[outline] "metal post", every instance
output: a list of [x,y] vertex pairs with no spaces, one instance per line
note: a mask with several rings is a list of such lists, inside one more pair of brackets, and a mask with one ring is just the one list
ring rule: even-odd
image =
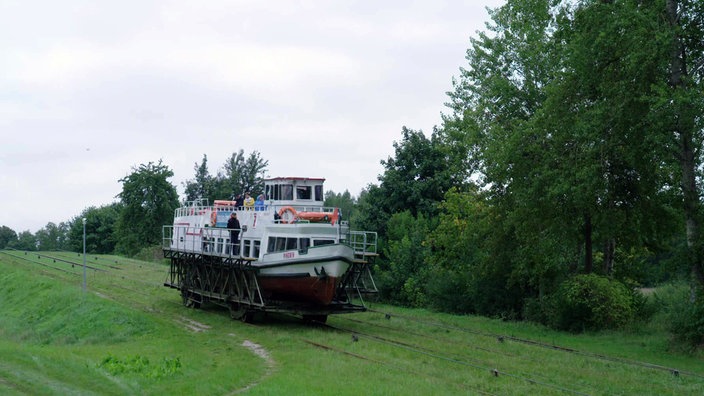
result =
[[87,288],[86,273],[86,223],[87,219],[83,217],[82,221],[83,223],[83,282],[82,289],[83,287],[83,292],[86,292]]

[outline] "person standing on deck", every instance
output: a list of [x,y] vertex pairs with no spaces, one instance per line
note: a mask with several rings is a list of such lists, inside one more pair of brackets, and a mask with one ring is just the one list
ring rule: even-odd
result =
[[265,203],[264,194],[260,194],[255,202],[255,211],[261,211],[265,210]]
[[245,193],[244,203],[245,210],[254,210],[255,201],[254,198],[253,199],[248,191],[247,193]]
[[240,228],[240,224],[238,220],[235,212],[233,212],[230,217],[227,223],[227,227],[230,232],[230,243],[232,254],[238,254],[239,248],[239,241],[238,243]]

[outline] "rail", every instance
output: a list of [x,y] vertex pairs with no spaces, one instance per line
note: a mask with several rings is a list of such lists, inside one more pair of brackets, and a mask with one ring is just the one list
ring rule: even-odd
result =
[[345,243],[354,249],[355,256],[363,259],[366,257],[377,255],[377,233],[369,231],[350,231],[346,237]]
[[240,256],[240,244],[238,240],[233,244],[230,240],[230,232],[235,229],[184,226],[179,226],[167,225],[162,227],[162,249],[190,253],[197,253],[227,257],[236,257]]

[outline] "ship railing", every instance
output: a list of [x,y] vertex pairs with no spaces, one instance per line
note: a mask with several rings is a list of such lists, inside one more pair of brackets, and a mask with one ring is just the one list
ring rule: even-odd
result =
[[373,262],[377,256],[377,233],[368,231],[350,231],[346,236],[345,242],[354,249],[354,261],[347,274],[344,288],[348,293],[352,293],[364,304],[364,300],[365,296],[374,295],[378,294],[378,289],[373,278],[371,268]]
[[189,215],[202,214],[206,211],[211,209],[211,207],[208,200],[204,198],[200,198],[193,200],[184,202],[182,206],[175,209],[175,214],[177,217],[181,217]]
[[175,217],[181,217],[195,215],[201,215],[212,212],[212,206],[183,206],[175,209]]
[[334,213],[335,209],[340,209],[336,207],[309,206],[305,205],[300,205],[294,204],[290,205],[278,204],[268,205],[277,211],[281,210],[282,208],[289,207],[293,208],[297,212],[304,212],[327,213]]
[[[163,227],[162,236],[162,249],[190,253],[195,253],[227,257],[240,256],[240,244],[238,240],[234,243],[230,241],[230,232],[233,229],[201,227],[167,225]],[[240,236],[244,230],[240,228]]]
[[366,231],[350,231],[346,237],[345,241],[349,246],[353,248],[355,256],[364,260],[367,256],[377,255],[377,240],[378,236],[376,232]]

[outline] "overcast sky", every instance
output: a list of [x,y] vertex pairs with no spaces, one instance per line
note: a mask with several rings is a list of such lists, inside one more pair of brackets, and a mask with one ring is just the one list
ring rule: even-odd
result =
[[36,231],[50,222],[68,221],[88,207],[113,203],[122,186],[118,180],[132,172],[132,167],[161,160],[176,173],[170,180],[183,193],[183,181],[194,178],[194,167],[206,153],[211,174],[215,175],[231,154],[243,149],[246,155],[257,150],[269,164],[267,176],[325,177],[327,190],[357,194],[383,171],[379,161],[393,155],[393,142],[400,140],[402,125],[428,133],[440,122],[452,78],[466,62],[464,58],[470,41],[489,19],[485,7],[495,8],[504,2],[499,0],[453,1],[430,0],[424,1],[177,1],[64,1],[0,0],[0,223],[18,231]]

